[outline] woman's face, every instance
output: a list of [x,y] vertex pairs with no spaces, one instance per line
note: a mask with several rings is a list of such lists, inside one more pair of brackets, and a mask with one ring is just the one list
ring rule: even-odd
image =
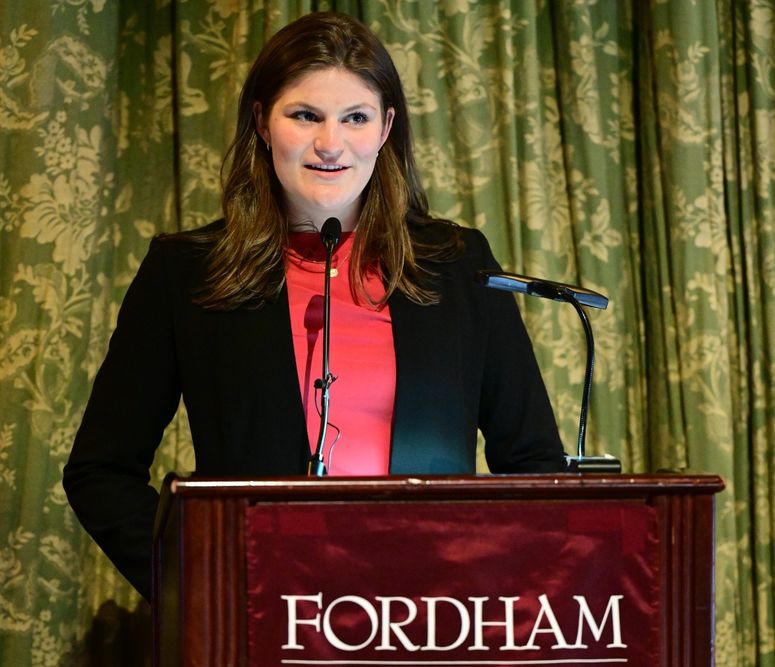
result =
[[312,221],[318,230],[326,219],[333,216],[339,218],[345,231],[355,228],[361,208],[361,195],[372,175],[379,150],[387,139],[395,111],[390,107],[384,115],[379,95],[370,89],[360,77],[341,67],[311,71],[284,89],[272,107],[268,117],[264,117],[260,103],[255,103],[254,110],[257,129],[262,139],[270,146],[274,169],[283,189],[292,224]]

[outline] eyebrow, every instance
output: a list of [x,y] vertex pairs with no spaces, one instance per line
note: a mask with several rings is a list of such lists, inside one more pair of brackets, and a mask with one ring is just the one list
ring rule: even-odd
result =
[[[290,102],[282,106],[284,110],[295,106],[305,108],[316,113],[323,114],[322,110],[314,105],[306,102],[299,101],[297,102]],[[348,113],[365,108],[371,109],[378,112],[380,110],[367,102],[362,102],[343,109],[344,113]]]

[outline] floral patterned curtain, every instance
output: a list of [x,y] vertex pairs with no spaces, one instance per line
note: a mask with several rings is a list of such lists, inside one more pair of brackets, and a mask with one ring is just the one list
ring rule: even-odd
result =
[[[398,1],[159,0],[143,3],[90,0],[8,0],[0,6],[0,659],[2,665],[145,664],[149,612],[81,530],[65,500],[59,479],[96,370],[105,352],[120,300],[153,234],[204,224],[219,216],[218,166],[234,126],[238,87],[267,36],[310,9],[340,9],[367,22],[387,45],[403,77],[411,108],[418,160],[435,213],[484,230],[505,268],[589,287],[610,296],[609,309],[590,313],[598,352],[588,447],[620,456],[627,472],[681,469],[722,474],[728,487],[718,498],[716,572],[717,662],[721,665],[775,665],[773,582],[775,509],[775,11],[772,0],[474,0]],[[521,303],[569,452],[574,446],[582,378],[581,331],[574,309],[532,299]],[[155,476],[194,469],[185,413],[181,408],[154,463]]]

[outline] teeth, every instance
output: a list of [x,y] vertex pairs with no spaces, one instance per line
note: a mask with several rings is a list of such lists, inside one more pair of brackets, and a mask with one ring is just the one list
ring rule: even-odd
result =
[[310,165],[310,168],[318,170],[327,171],[336,171],[343,170],[345,167],[338,165],[326,165],[323,164],[319,165]]

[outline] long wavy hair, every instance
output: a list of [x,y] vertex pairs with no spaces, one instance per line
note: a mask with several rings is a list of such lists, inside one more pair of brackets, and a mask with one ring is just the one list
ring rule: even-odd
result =
[[[268,41],[253,64],[240,95],[236,132],[221,169],[224,230],[217,234],[209,258],[206,283],[195,300],[208,309],[228,310],[245,305],[257,306],[279,294],[284,282],[283,260],[288,241],[289,224],[282,187],[274,171],[271,156],[257,132],[253,109],[258,101],[266,118],[285,87],[312,71],[341,67],[356,75],[381,98],[383,121],[388,107],[395,110],[392,128],[379,154],[372,177],[364,190],[351,258],[350,279],[354,296],[376,307],[384,303],[396,289],[418,304],[431,304],[439,299],[427,283],[433,270],[418,263],[450,261],[460,253],[459,233],[452,223],[434,220],[429,214],[427,198],[421,186],[412,151],[407,104],[398,73],[385,47],[365,25],[347,15],[329,12],[308,14],[283,28]],[[377,302],[364,289],[365,272],[379,268],[387,291]],[[437,222],[445,222],[449,233],[427,235],[422,232]]]

